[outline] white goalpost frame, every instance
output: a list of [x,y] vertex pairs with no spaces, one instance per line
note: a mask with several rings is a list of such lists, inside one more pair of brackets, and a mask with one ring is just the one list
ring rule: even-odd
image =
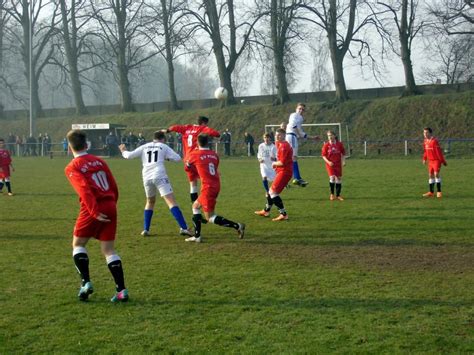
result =
[[[342,128],[341,123],[315,123],[311,124],[307,123],[309,124],[302,124],[303,127],[325,127],[323,126],[332,127],[337,127],[338,131],[338,138],[339,136],[342,141]],[[267,124],[269,125],[265,125],[265,132],[268,132],[267,128],[279,128],[282,126],[279,124]],[[346,157],[350,157],[350,148],[348,145],[346,153]],[[316,157],[314,156],[298,156],[301,157]],[[320,137],[323,138],[320,140],[325,141],[324,137]]]

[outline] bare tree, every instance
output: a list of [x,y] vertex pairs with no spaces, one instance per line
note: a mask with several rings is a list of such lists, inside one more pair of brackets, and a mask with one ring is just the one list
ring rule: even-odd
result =
[[445,32],[449,35],[464,34],[474,34],[474,2],[471,0],[440,0],[429,6],[429,12],[437,18]]
[[311,75],[311,90],[316,92],[321,91],[326,91],[332,89],[332,77],[330,72],[327,67],[327,66],[330,61],[329,56],[329,52],[328,47],[324,45],[322,39],[314,42],[312,46],[310,46],[311,52],[311,56],[313,59],[313,69]]
[[[31,19],[29,5],[31,4],[26,0],[10,0],[9,4],[5,4],[3,8],[9,15],[11,20],[5,30],[5,35],[9,37],[9,42],[19,44],[19,49],[25,68],[25,75],[27,83],[30,87],[32,112],[34,118],[42,115],[42,106],[39,97],[39,79],[46,65],[50,64],[57,44],[55,37],[57,34],[57,4],[53,1],[47,1],[39,0],[32,3]],[[33,40],[32,45],[31,58],[30,57],[30,41]],[[30,35],[30,24],[33,38]],[[31,62],[32,71],[30,71],[30,58]],[[44,18],[46,13],[50,15]]]
[[[314,24],[326,32],[332,65],[337,101],[345,101],[349,99],[344,76],[344,68],[343,63],[347,53],[350,53],[351,57],[361,57],[365,56],[375,61],[371,54],[369,42],[364,36],[363,29],[370,25],[376,25],[372,13],[364,8],[369,4],[364,0],[346,0],[342,1],[332,0],[306,0],[302,7],[306,9],[307,13],[301,18]],[[360,46],[356,55],[351,53],[350,47],[353,42]]]
[[[232,74],[235,68],[237,61],[246,49],[249,43],[249,38],[257,22],[261,16],[260,14],[251,14],[250,12],[236,13],[237,10],[243,10],[246,4],[242,3],[238,9],[234,4],[234,0],[203,0],[201,5],[196,9],[189,9],[186,14],[192,19],[190,25],[193,28],[199,29],[207,33],[212,43],[212,49],[215,57],[221,86],[226,88],[228,92],[228,96],[225,103],[229,105],[236,103],[232,82]],[[235,20],[240,18],[240,22]],[[227,32],[223,33],[225,28]]]
[[146,8],[143,0],[106,0],[99,2],[89,0],[93,11],[93,16],[96,20],[101,30],[96,32],[107,44],[108,50],[112,53],[115,60],[116,71],[114,72],[120,89],[121,103],[122,111],[127,112],[134,111],[134,107],[133,103],[129,78],[129,72],[138,67],[147,60],[156,55],[157,51],[149,51],[148,48],[151,42],[150,37],[142,32],[146,29],[146,24],[145,20],[149,18],[145,13]]

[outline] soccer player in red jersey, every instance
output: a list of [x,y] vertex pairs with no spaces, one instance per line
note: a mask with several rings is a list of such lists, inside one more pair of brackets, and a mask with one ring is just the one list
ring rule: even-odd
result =
[[322,151],[322,158],[326,164],[326,169],[329,177],[330,193],[330,199],[331,201],[336,199],[341,201],[345,200],[340,195],[342,187],[342,166],[345,165],[345,150],[343,144],[337,140],[335,133],[332,130],[327,132],[328,141],[323,144]]
[[437,188],[437,192],[436,196],[440,198],[442,197],[441,186],[441,178],[440,173],[441,165],[447,166],[447,163],[444,157],[438,141],[432,134],[432,129],[429,127],[425,127],[423,131],[424,137],[424,146],[423,165],[428,161],[429,185],[429,192],[423,194],[423,197],[434,197],[434,185],[436,182]]
[[277,161],[273,162],[272,165],[276,172],[275,178],[269,191],[269,196],[267,196],[267,203],[265,209],[256,212],[259,216],[267,217],[269,216],[269,212],[273,204],[275,204],[279,210],[279,216],[271,220],[274,221],[281,221],[288,220],[288,216],[281,198],[279,195],[287,185],[293,174],[293,150],[290,144],[285,140],[286,132],[284,129],[280,128],[276,130],[275,138],[277,150]]
[[74,158],[65,168],[66,176],[79,197],[80,205],[80,211],[74,228],[72,245],[74,262],[82,280],[82,284],[78,296],[80,300],[86,301],[93,292],[93,288],[89,274],[89,260],[86,245],[91,237],[99,240],[102,252],[106,259],[108,266],[116,285],[116,294],[112,297],[111,302],[124,302],[128,300],[128,291],[125,286],[122,264],[121,259],[117,254],[114,247],[117,223],[117,211],[116,206],[118,198],[118,189],[114,178],[107,164],[102,159],[87,153],[87,147],[86,134],[77,130],[73,130],[67,133],[68,143]]
[[188,180],[190,184],[190,194],[191,202],[194,202],[198,197],[198,190],[197,181],[199,178],[197,171],[192,167],[186,165],[186,162],[190,153],[197,149],[198,145],[197,141],[197,137],[202,133],[212,137],[220,137],[220,133],[208,126],[209,119],[204,116],[198,116],[197,124],[181,125],[172,125],[167,129],[167,133],[172,132],[176,132],[182,134],[183,158],[185,165],[184,169],[188,177]]
[[5,140],[2,138],[0,138],[0,195],[3,191],[3,186],[6,185],[9,196],[13,196],[10,179],[10,170],[15,171],[13,166],[12,161],[9,150],[5,148]]
[[201,180],[201,189],[199,197],[193,203],[193,221],[195,229],[195,235],[185,240],[189,242],[201,242],[201,226],[202,220],[201,209],[203,210],[205,219],[209,222],[220,226],[234,228],[241,239],[244,237],[245,228],[245,224],[241,223],[237,223],[215,214],[215,207],[218,195],[220,191],[220,178],[218,170],[219,160],[217,153],[208,148],[209,142],[209,136],[206,134],[201,134],[197,137],[199,149],[191,151],[187,157],[186,164],[197,172],[198,176]]

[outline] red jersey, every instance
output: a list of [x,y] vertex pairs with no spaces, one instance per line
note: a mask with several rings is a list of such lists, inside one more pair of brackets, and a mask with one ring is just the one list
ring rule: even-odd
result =
[[335,143],[327,142],[325,142],[322,148],[322,156],[327,158],[331,162],[336,164],[340,164],[342,160],[342,158],[345,154],[345,150],[343,145],[341,142],[337,141]]
[[4,149],[0,149],[0,167],[9,167],[12,161],[9,150]]
[[201,180],[201,189],[210,188],[219,191],[220,189],[220,179],[218,170],[219,160],[217,153],[212,150],[208,149],[198,149],[192,151],[188,157],[188,163],[196,168],[199,176]]
[[278,141],[276,142],[277,152],[277,161],[283,162],[283,166],[279,166],[275,168],[276,172],[279,173],[277,172],[293,173],[293,150],[291,146],[287,141],[283,141],[283,142]]
[[433,137],[429,139],[424,139],[424,151],[423,160],[427,160],[432,161],[436,160],[440,162],[442,164],[446,163],[446,161],[443,154],[438,141],[436,138]]
[[219,137],[221,133],[207,126],[201,125],[174,125],[169,127],[169,131],[177,132],[182,134],[182,142],[183,146],[184,158],[187,158],[190,153],[198,147],[197,143],[197,139],[198,135],[202,133],[207,134],[212,137]]
[[92,217],[96,218],[99,214],[99,202],[102,200],[111,199],[116,202],[118,199],[118,189],[114,178],[110,170],[105,161],[93,155],[85,153],[76,157],[66,166],[65,171],[66,176],[76,192],[79,196],[81,207],[81,211],[84,207]]

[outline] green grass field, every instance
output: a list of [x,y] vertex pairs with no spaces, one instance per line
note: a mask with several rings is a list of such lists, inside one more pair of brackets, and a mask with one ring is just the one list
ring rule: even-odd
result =
[[[147,353],[151,352],[270,353],[474,353],[474,160],[455,160],[448,157],[449,166],[443,169],[444,199],[421,199],[427,187],[426,171],[419,160],[348,160],[343,191],[346,201],[330,202],[326,175],[321,159],[308,159],[301,162],[302,176],[310,182],[309,187],[286,189],[282,195],[291,220],[278,223],[254,215],[252,211],[263,208],[264,198],[256,160],[223,160],[221,164],[222,188],[217,207],[218,214],[247,224],[246,238],[240,241],[234,231],[213,225],[203,225],[204,244],[185,243],[164,203],[158,200],[152,227],[153,237],[140,237],[144,200],[139,161],[109,160],[120,189],[117,249],[122,258],[131,299],[128,304],[110,304],[114,285],[96,241],[90,242],[91,275],[96,291],[87,304],[76,301],[79,279],[73,265],[70,246],[72,230],[78,209],[77,199],[63,174],[67,159],[16,159],[12,181],[15,197],[0,196],[0,353]],[[181,164],[169,164],[168,169],[179,203],[189,223],[191,215],[187,184]]]

